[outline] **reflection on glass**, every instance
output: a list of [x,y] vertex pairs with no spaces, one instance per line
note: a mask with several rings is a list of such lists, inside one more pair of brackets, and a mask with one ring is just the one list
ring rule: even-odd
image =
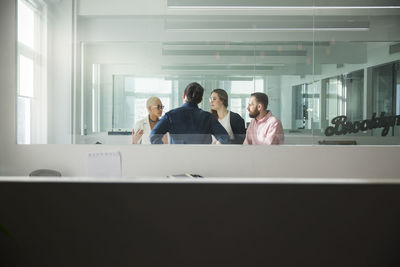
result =
[[394,114],[393,105],[393,95],[394,91],[393,84],[393,64],[387,64],[382,66],[374,68],[373,71],[373,112],[375,112],[379,115],[381,112],[385,112],[386,114],[390,115]]
[[[299,10],[289,5],[283,10],[254,9],[220,12],[192,9],[194,16],[181,9],[164,17],[157,8],[146,8],[145,13],[135,1],[126,1],[117,7],[124,15],[116,11],[111,17],[102,3],[92,7],[83,5],[77,14],[76,44],[83,44],[77,48],[76,61],[76,114],[74,121],[77,128],[76,133],[87,133],[77,138],[83,143],[95,143],[97,135],[105,136],[101,142],[106,143],[116,136],[108,136],[108,132],[115,130],[130,131],[135,123],[146,114],[145,100],[151,96],[158,96],[165,106],[164,113],[182,105],[183,90],[190,82],[198,82],[205,88],[204,99],[199,106],[206,111],[210,110],[208,98],[212,90],[218,88],[224,89],[229,95],[229,108],[243,117],[248,124],[250,119],[246,108],[250,94],[257,91],[264,92],[269,96],[269,109],[281,120],[285,131],[285,144],[316,144],[325,137],[325,129],[332,125],[331,120],[338,116],[347,116],[349,121],[361,121],[371,117],[373,112],[399,112],[399,101],[395,69],[390,75],[382,71],[375,73],[371,69],[400,60],[399,52],[390,48],[400,41],[399,18],[394,9],[382,8],[378,10],[361,4],[357,11],[344,8],[320,12],[310,7],[316,4],[311,0],[302,4],[311,8]],[[396,140],[374,138],[369,130],[330,138],[357,139],[358,144],[396,143]],[[94,64],[99,64],[98,72],[91,69]],[[50,81],[57,87],[60,83]],[[330,4],[337,6],[337,0]],[[126,143],[131,143],[128,135]]]
[[[320,81],[314,83],[297,85],[292,87],[293,105],[292,133],[306,132],[310,133],[312,132],[304,130],[320,130]],[[319,131],[314,131],[314,134],[319,134]],[[305,131],[298,131],[303,130]]]
[[130,106],[134,106],[134,114],[135,118],[134,123],[135,125],[139,120],[144,118],[147,114],[146,102],[147,98],[136,98],[134,101],[134,102],[127,101],[126,105]]
[[361,120],[363,117],[363,110],[364,106],[363,102],[364,80],[364,74],[362,70],[323,80],[326,90],[326,119],[329,123],[334,118],[338,116],[347,116],[348,120],[353,121]]
[[113,129],[127,130],[131,129],[136,123],[147,115],[146,100],[153,95],[159,97],[165,107],[164,111],[170,109],[170,104],[173,93],[172,81],[159,78],[149,78],[126,76],[120,76],[116,75],[114,78],[113,91]]
[[172,89],[171,82],[171,81],[166,80],[158,78],[133,78],[134,80],[134,87],[133,89],[135,93],[143,93],[147,94],[151,93],[162,94],[170,94]]
[[231,98],[230,99],[230,110],[241,115],[243,118],[242,110],[243,112],[243,109],[242,102],[246,102],[241,100],[243,99],[239,98],[233,98],[235,97]]
[[346,112],[347,118],[351,121],[358,121],[363,119],[364,101],[364,70],[359,70],[361,71],[356,71],[342,76],[343,82],[345,87],[346,97]]
[[[309,137],[327,138],[324,131],[332,124],[332,118],[345,115],[350,122],[366,120],[372,116],[372,111],[392,109],[393,114],[398,108],[394,101],[397,90],[392,86],[395,73],[395,67],[371,66],[375,70],[370,72],[356,64],[323,64],[315,63],[314,70],[322,75],[312,75],[312,57],[295,58],[291,57],[278,57],[283,61],[299,60],[295,68],[278,65],[274,71],[266,70],[260,71],[256,69],[237,72],[236,68],[231,69],[212,66],[205,67],[192,64],[187,69],[175,68],[159,69],[160,65],[154,65],[154,75],[138,75],[142,72],[135,65],[102,64],[102,81],[101,92],[103,99],[102,105],[112,105],[112,114],[106,113],[106,109],[101,108],[101,132],[113,130],[130,131],[133,125],[146,114],[145,100],[151,96],[158,96],[165,106],[164,113],[182,104],[183,89],[191,82],[198,82],[205,88],[204,99],[199,106],[204,110],[209,111],[210,105],[207,100],[212,90],[218,87],[226,90],[229,96],[230,110],[240,114],[248,124],[250,120],[247,110],[247,105],[250,94],[256,91],[265,92],[269,97],[269,109],[281,119],[286,133],[286,144],[296,144],[311,139],[299,139]],[[347,48],[356,55],[356,59],[351,58],[346,60],[362,63],[366,60],[367,47],[387,47],[388,44],[356,44],[336,41],[316,43],[316,54],[323,53],[326,61],[339,62],[343,60],[343,55],[331,58],[333,52],[348,55]],[[127,52],[143,47],[150,50],[154,47],[162,47],[162,43],[136,44],[131,45],[123,44]],[[371,135],[373,131],[350,132],[345,136],[333,136],[332,138],[354,139]],[[304,42],[300,45],[296,42],[287,45],[301,51],[309,51],[312,45]],[[168,54],[168,61],[184,60],[170,52],[179,50],[170,48]],[[192,56],[190,60],[209,60],[202,57],[198,58]],[[179,48],[186,53],[193,53],[193,48],[187,50]],[[376,141],[371,139],[364,139],[371,144]],[[104,54],[96,48],[96,54]],[[285,45],[277,51],[284,51]],[[202,50],[198,44],[196,51]],[[373,105],[366,105],[370,102],[377,103]],[[121,45],[111,43],[112,47]],[[369,80],[373,81],[369,84],[364,83]],[[223,55],[217,60],[224,60]],[[234,56],[233,60],[241,59]],[[149,53],[144,49],[143,54]],[[161,57],[160,61],[167,60]],[[274,58],[276,63],[279,58]]]
[[[164,80],[160,78],[147,78],[128,76],[114,76],[113,93],[113,129],[128,131],[136,122],[144,117],[147,113],[145,102],[151,96],[158,96],[165,107],[163,111],[166,112],[183,104],[182,101],[183,90],[190,81],[181,80],[179,76],[169,80]],[[215,77],[213,81],[208,76],[196,81],[205,86],[204,99],[207,99],[213,89],[219,88],[223,88],[229,93],[230,105],[231,110],[241,115],[248,123],[251,119],[247,116],[247,104],[250,94],[256,91],[265,92],[263,87],[264,83],[263,79],[259,79],[253,80],[253,77],[244,78],[240,76],[237,80],[233,77],[228,80],[223,77]],[[203,100],[199,106],[204,110],[209,111],[210,105],[208,101]]]
[[[373,94],[372,109],[372,113],[376,113],[378,118],[383,112],[386,116],[399,115],[399,81],[399,69],[398,71],[399,62],[395,62],[388,64],[372,68],[372,88]],[[388,134],[390,136],[400,136],[398,127],[392,127]],[[380,136],[382,131],[378,129],[373,130],[373,136]]]

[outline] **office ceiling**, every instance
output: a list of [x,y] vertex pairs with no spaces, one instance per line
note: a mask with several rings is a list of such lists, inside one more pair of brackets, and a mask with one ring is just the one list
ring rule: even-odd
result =
[[389,50],[389,45],[400,42],[400,1],[396,0],[371,1],[347,0],[324,1],[320,0],[263,0],[232,0],[228,1],[194,0],[154,0],[150,1],[126,0],[107,1],[103,0],[80,0],[78,8],[80,20],[80,41],[94,44],[99,43],[156,42],[160,44],[153,53],[160,56],[159,64],[162,71],[169,74],[198,72],[210,74],[215,73],[261,73],[297,75],[317,74],[321,69],[321,64],[365,64],[368,60],[368,51],[375,47]]

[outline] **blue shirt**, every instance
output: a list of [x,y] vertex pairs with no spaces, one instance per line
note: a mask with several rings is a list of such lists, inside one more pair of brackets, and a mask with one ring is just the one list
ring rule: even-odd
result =
[[180,107],[167,112],[154,127],[150,135],[150,140],[152,144],[162,144],[162,136],[169,131],[171,144],[211,144],[212,140],[211,134],[215,136],[215,137],[220,143],[225,144],[229,143],[229,135],[225,129],[211,113],[199,109],[197,104],[193,103],[185,103]]

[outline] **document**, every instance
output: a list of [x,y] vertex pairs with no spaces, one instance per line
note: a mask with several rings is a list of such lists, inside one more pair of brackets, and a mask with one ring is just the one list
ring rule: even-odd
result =
[[88,177],[121,177],[121,157],[120,152],[92,152],[88,154]]

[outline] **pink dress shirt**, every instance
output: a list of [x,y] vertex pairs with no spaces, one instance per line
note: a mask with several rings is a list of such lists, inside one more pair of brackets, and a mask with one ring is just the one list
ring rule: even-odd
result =
[[263,144],[267,145],[276,144],[284,144],[284,134],[282,125],[280,120],[276,118],[276,117],[272,115],[271,111],[267,111],[269,112],[260,120],[252,119],[246,133],[246,137],[243,144]]

